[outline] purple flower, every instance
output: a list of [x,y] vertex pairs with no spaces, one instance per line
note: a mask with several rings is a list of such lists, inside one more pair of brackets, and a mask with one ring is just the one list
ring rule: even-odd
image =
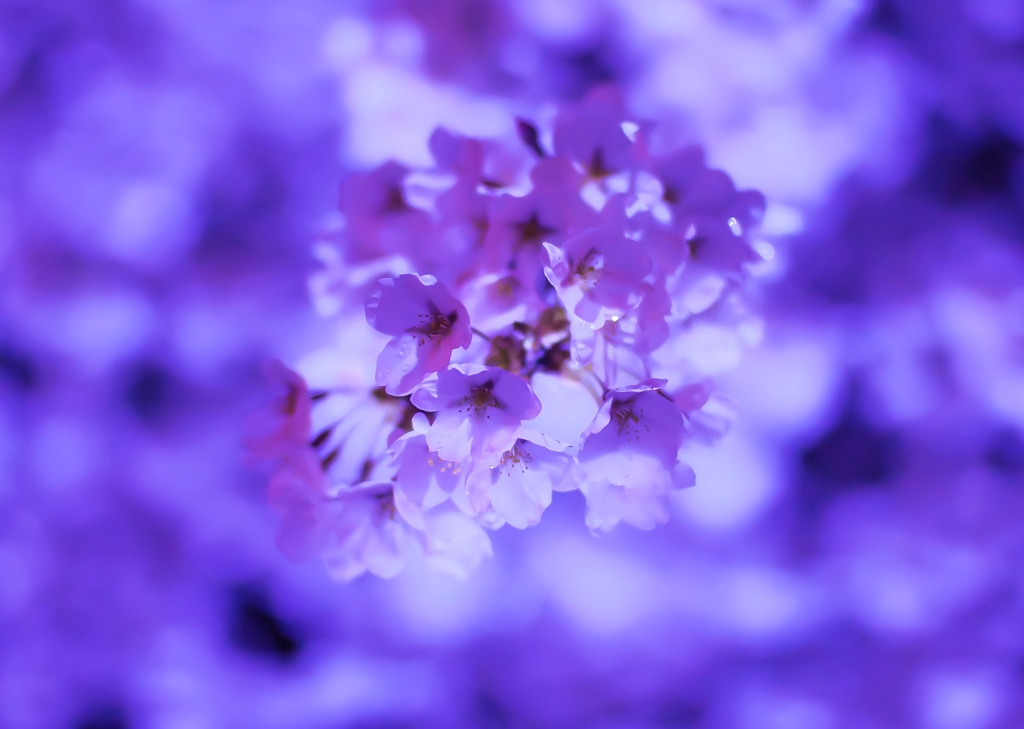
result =
[[726,271],[735,271],[743,264],[757,260],[758,256],[748,243],[744,234],[764,215],[765,197],[757,191],[738,191],[729,176],[723,171],[706,168],[703,151],[695,146],[652,160],[651,167],[663,182],[663,198],[673,212],[673,225],[678,231],[687,233],[691,259],[711,268]]
[[407,274],[381,280],[365,306],[367,321],[380,332],[394,336],[377,359],[376,382],[392,395],[407,395],[421,383],[426,375],[444,369],[449,364],[453,349],[468,347],[472,338],[467,310],[444,286],[432,278]]
[[471,509],[466,488],[467,473],[461,461],[446,461],[428,447],[426,435],[429,425],[421,412],[413,420],[413,430],[397,440],[391,448],[393,456],[392,464],[397,470],[395,481],[395,504],[402,516],[414,527],[421,530],[426,529],[425,512],[451,499],[462,510],[468,513]]
[[393,577],[404,566],[410,544],[409,527],[396,512],[392,484],[370,482],[354,487],[333,488],[321,462],[311,448],[286,461],[272,476],[269,485],[270,504],[283,516],[276,536],[278,547],[289,558],[300,562],[321,555],[334,578],[349,580],[367,571],[382,577]]
[[426,435],[428,447],[446,461],[460,461],[471,456],[475,459],[485,459],[503,452],[513,445],[516,433],[523,421],[536,417],[542,407],[526,380],[496,367],[474,367],[467,372],[456,368],[450,368],[437,374],[436,393],[425,387],[413,392],[412,401],[419,409],[437,413]]
[[572,356],[577,363],[593,365],[595,374],[610,386],[616,386],[619,368],[635,374],[626,384],[630,384],[641,376],[648,376],[650,369],[647,356],[667,341],[671,333],[667,320],[671,312],[672,303],[663,283],[657,281],[653,286],[646,283],[642,286],[643,298],[638,306],[625,314],[611,317],[598,329],[577,320],[572,322]]
[[[412,432],[397,449],[403,458],[399,468],[399,484],[388,481],[367,482],[354,486],[333,487],[320,461],[311,448],[283,463],[270,479],[270,503],[282,516],[276,540],[280,551],[297,562],[321,556],[329,573],[337,580],[351,580],[366,572],[389,579],[399,573],[414,553],[422,552],[428,569],[460,578],[466,577],[484,557],[492,554],[490,541],[485,531],[470,518],[443,506],[449,495],[468,510],[464,476],[446,479],[439,469],[417,475],[417,458],[428,457],[421,432]],[[450,487],[453,493],[436,498],[439,485]]]
[[299,448],[306,446],[311,430],[311,402],[306,381],[303,377],[277,360],[272,360],[264,366],[266,377],[276,385],[283,386],[284,393],[273,403],[256,414],[250,421],[245,444],[247,453],[254,458],[276,458],[284,456]]
[[324,540],[321,526],[319,510],[324,501],[328,482],[320,463],[311,449],[307,447],[304,451],[297,451],[274,471],[268,483],[268,499],[271,506],[280,514],[281,518],[276,537],[277,546],[286,556],[295,561],[309,560],[319,554]]
[[689,256],[689,247],[683,233],[657,222],[652,216],[646,215],[643,219],[643,230],[642,241],[656,269],[664,275],[672,275],[679,271]]
[[508,328],[519,322],[529,321],[538,315],[544,308],[544,302],[533,287],[524,286],[516,276],[508,275],[487,274],[475,278],[462,287],[460,294],[464,303],[471,314],[471,319],[476,327],[485,332],[489,332]]
[[470,501],[478,512],[486,511],[488,507],[505,522],[516,528],[523,529],[538,523],[545,508],[551,504],[552,490],[570,490],[575,488],[572,459],[563,453],[556,452],[519,437],[510,449],[505,451],[490,464],[482,464],[468,477],[467,484]]
[[416,243],[429,234],[433,224],[427,213],[410,205],[405,197],[404,181],[409,169],[395,162],[388,162],[371,171],[353,174],[343,183],[340,208],[346,220],[345,235],[346,249],[354,261],[363,261],[397,254],[406,255],[415,250]]
[[[425,270],[436,274],[446,281],[455,282],[473,262],[476,251],[480,248],[488,227],[487,208],[493,196],[479,192],[482,185],[488,184],[483,175],[485,157],[483,144],[478,140],[455,134],[439,127],[430,138],[430,149],[437,163],[437,186],[447,188],[439,192],[433,200],[433,206],[437,219],[437,230],[433,245],[419,246],[412,253],[413,259]],[[453,175],[454,182],[448,182]]]
[[640,151],[624,130],[623,123],[630,121],[627,108],[618,89],[610,85],[593,88],[582,102],[562,108],[556,118],[554,124],[554,148],[556,155],[565,156],[582,165],[591,178],[599,179],[634,166]]
[[350,580],[365,572],[387,578],[397,575],[404,567],[415,542],[412,531],[397,512],[392,484],[388,482],[362,484],[357,487],[340,490],[336,497],[323,503],[320,510],[324,535],[322,557],[329,573],[338,580]]
[[582,177],[566,158],[547,158],[539,161],[531,171],[532,191],[524,196],[504,195],[492,201],[488,212],[488,231],[483,243],[482,263],[486,270],[501,273],[509,272],[518,278],[525,287],[534,288],[546,262],[542,246],[544,242],[561,242],[565,237],[595,224],[598,216],[581,198],[579,193]]
[[431,153],[440,169],[447,170],[471,179],[476,183],[481,182],[484,159],[484,153],[483,144],[478,140],[454,133],[440,126],[432,134],[429,141],[429,146]]
[[587,230],[567,240],[562,249],[546,243],[551,266],[546,270],[547,279],[555,288],[566,310],[576,318],[595,327],[601,327],[609,319],[621,316],[638,305],[643,295],[645,278],[651,270],[651,261],[640,245],[611,228],[602,227]]
[[578,460],[586,478],[580,486],[588,501],[587,524],[595,532],[610,531],[620,520],[648,530],[668,519],[668,494],[675,489],[693,484],[692,471],[677,459],[685,434],[684,417],[675,404],[658,389],[665,384],[665,380],[647,380],[636,385],[610,391],[596,417],[585,432]]

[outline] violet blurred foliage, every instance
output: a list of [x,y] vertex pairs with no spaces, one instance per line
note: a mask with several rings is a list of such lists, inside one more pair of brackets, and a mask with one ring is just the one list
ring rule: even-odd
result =
[[[0,727],[594,727],[999,729],[1024,726],[1024,598],[1020,562],[1024,550],[1024,93],[1024,6],[1014,0],[564,0],[390,0],[375,3],[157,0],[1,0],[0,28]],[[295,361],[334,331],[311,314],[305,281],[320,265],[310,253],[314,239],[332,225],[340,180],[393,158],[408,166],[431,165],[429,136],[438,125],[475,138],[507,138],[517,116],[549,123],[559,106],[613,85],[666,149],[702,144],[710,164],[767,197],[753,301],[764,327],[745,339],[702,331],[703,365],[739,409],[730,433],[713,446],[690,448],[699,486],[672,494],[670,523],[652,533],[622,526],[601,539],[589,535],[579,494],[557,494],[535,528],[491,532],[495,552],[464,582],[411,569],[392,580],[329,581],[318,564],[295,566],[278,552],[262,474],[242,460],[245,419],[273,395],[260,372],[267,358]]]

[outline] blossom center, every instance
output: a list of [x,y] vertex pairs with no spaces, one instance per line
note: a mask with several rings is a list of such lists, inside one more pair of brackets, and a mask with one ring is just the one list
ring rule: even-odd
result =
[[459,404],[461,412],[467,408],[475,415],[480,415],[485,413],[487,409],[492,407],[501,408],[501,404],[495,396],[493,391],[494,387],[494,382],[489,380],[481,385],[473,387],[468,395],[463,398]]
[[413,327],[408,331],[422,335],[428,339],[433,339],[436,337],[445,337],[451,330],[452,326],[457,319],[457,312],[452,312],[446,315],[439,311],[435,310],[429,313],[423,313],[418,316],[421,321],[419,325]]
[[[611,416],[615,421],[618,427],[618,434],[626,436],[627,440],[633,440],[639,438],[639,428],[643,414],[643,410],[634,410],[632,401],[626,402],[618,401],[611,406]],[[643,425],[646,431],[650,431],[650,426],[645,423]]]
[[389,490],[375,496],[378,502],[378,508],[382,516],[390,520],[394,520],[396,513],[396,508],[393,490]]
[[444,474],[449,472],[454,476],[458,476],[462,470],[462,463],[458,461],[448,461],[441,459],[436,459],[432,456],[428,456],[427,461],[427,465],[431,468],[438,468],[439,473]]
[[585,287],[589,288],[594,286],[599,280],[604,267],[604,259],[602,254],[598,252],[595,248],[591,248],[575,265],[572,270],[570,277],[570,283],[579,283]]
[[510,475],[511,470],[518,467],[520,471],[524,472],[529,469],[529,464],[532,460],[532,456],[520,447],[521,440],[517,440],[513,447],[503,453],[497,467],[506,475]]
[[384,214],[404,212],[409,209],[408,203],[406,202],[403,191],[399,186],[392,186],[386,191],[383,203],[381,209]]
[[518,232],[518,237],[516,243],[516,248],[526,245],[536,245],[557,231],[555,229],[541,223],[535,211],[528,219],[513,226]]

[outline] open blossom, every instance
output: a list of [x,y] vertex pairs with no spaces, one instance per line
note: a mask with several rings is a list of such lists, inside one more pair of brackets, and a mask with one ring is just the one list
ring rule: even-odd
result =
[[623,122],[629,123],[628,111],[619,91],[613,86],[601,86],[593,89],[582,102],[562,108],[554,121],[554,145],[556,154],[566,156],[583,166],[589,176],[595,179],[600,179],[616,172],[632,168],[641,152],[623,128]]
[[409,526],[396,514],[391,483],[369,483],[358,486],[333,489],[319,461],[310,448],[298,457],[289,460],[273,474],[270,484],[270,502],[283,515],[277,536],[279,548],[290,558],[300,560],[319,554],[323,557],[330,572],[340,579],[350,579],[366,571],[381,577],[392,577],[404,567],[412,542]]
[[534,319],[544,308],[544,302],[533,287],[525,287],[516,276],[508,275],[486,274],[476,278],[461,289],[462,299],[470,313],[474,325],[485,332],[509,328],[520,322]]
[[468,347],[472,338],[467,310],[443,285],[428,277],[407,274],[381,281],[366,305],[367,322],[380,332],[394,336],[377,359],[376,380],[390,395],[406,395],[421,383],[426,375],[443,369],[449,364],[453,350]]
[[395,577],[415,555],[421,555],[429,569],[457,577],[464,577],[492,552],[489,537],[481,527],[463,513],[442,508],[424,509],[412,524],[398,508],[397,485],[389,481],[367,482],[354,486],[333,487],[311,450],[303,457],[290,460],[272,476],[270,487],[270,502],[283,515],[276,540],[282,552],[297,562],[320,555],[330,575],[339,580],[351,580],[366,572],[384,578]]
[[470,502],[478,513],[490,508],[503,521],[514,527],[522,529],[538,523],[544,510],[551,504],[552,490],[570,490],[576,488],[573,471],[573,459],[563,453],[554,451],[519,437],[513,445],[490,463],[481,464],[469,477],[467,481]]
[[687,235],[691,258],[705,266],[731,272],[737,272],[742,264],[757,260],[758,256],[744,235],[763,215],[766,201],[761,193],[752,190],[738,191],[729,176],[722,171],[706,168],[703,151],[692,147],[652,160],[651,166],[663,181],[664,199],[672,211],[674,228]]
[[633,379],[622,384],[631,384],[641,372],[646,377],[650,369],[646,356],[662,346],[670,336],[670,328],[667,320],[671,313],[672,302],[665,290],[664,284],[656,281],[654,285],[644,283],[641,289],[643,297],[638,306],[622,315],[609,318],[599,329],[575,319],[571,325],[573,359],[580,364],[591,365],[599,378],[610,387],[617,387],[619,371],[633,373]]
[[413,248],[415,241],[422,241],[431,229],[430,216],[424,211],[411,206],[406,199],[403,182],[409,170],[396,162],[386,162],[370,172],[352,174],[342,186],[340,207],[345,219],[345,247],[349,260],[359,262],[385,255],[408,254]]
[[246,446],[248,453],[255,458],[276,458],[287,454],[296,448],[305,446],[311,431],[311,404],[307,383],[303,377],[277,360],[272,360],[265,365],[265,374],[272,383],[281,387],[283,392],[276,401],[256,414],[249,424]]
[[421,413],[414,417],[412,425],[414,429],[397,440],[391,448],[393,456],[392,465],[396,468],[395,483],[395,503],[401,514],[418,529],[426,529],[426,512],[450,499],[464,511],[471,511],[466,488],[467,469],[461,461],[449,461],[442,458],[428,446],[426,433],[429,426],[425,416]]
[[587,522],[591,529],[599,532],[611,529],[621,520],[641,528],[652,528],[668,519],[668,494],[675,489],[693,484],[692,470],[679,463],[678,454],[685,435],[685,425],[682,413],[671,399],[660,392],[664,380],[647,380],[636,385],[609,392],[595,419],[585,433],[579,459],[585,478],[580,487],[586,496],[588,505]]
[[440,169],[452,172],[477,184],[483,182],[483,166],[485,161],[483,145],[480,141],[453,132],[440,126],[432,134],[428,143],[431,153]]
[[567,240],[561,249],[547,243],[550,265],[546,270],[547,278],[554,287],[567,311],[580,320],[599,328],[610,318],[621,316],[638,305],[642,296],[644,280],[651,268],[651,260],[638,244],[612,228],[600,227],[587,230]]
[[276,539],[278,547],[288,558],[298,561],[309,559],[319,554],[325,542],[324,531],[320,513],[328,483],[318,460],[311,449],[307,448],[282,463],[271,476],[268,486],[268,501],[281,517]]
[[484,177],[485,148],[481,141],[456,134],[439,127],[431,136],[429,146],[437,164],[416,188],[416,193],[431,201],[436,226],[427,244],[427,238],[421,238],[408,253],[418,270],[430,270],[441,280],[454,285],[465,268],[464,264],[452,264],[472,260],[487,230],[487,208],[492,196],[480,193],[480,188],[497,183]]
[[425,387],[412,394],[412,403],[422,410],[437,413],[426,435],[427,445],[443,459],[449,461],[460,461],[471,456],[475,459],[484,459],[502,452],[513,445],[516,432],[523,422],[537,416],[541,408],[540,402],[525,380],[497,367],[468,368],[464,371],[453,367],[438,374],[435,392]]
[[539,160],[531,171],[532,190],[522,197],[506,194],[492,200],[488,212],[488,231],[483,243],[482,264],[487,270],[514,276],[525,288],[535,288],[547,262],[543,246],[545,242],[557,243],[574,233],[597,224],[597,213],[580,198],[579,191],[583,178],[567,158],[551,157]]
[[364,484],[342,492],[327,504],[327,542],[323,551],[323,560],[329,572],[337,579],[348,580],[366,572],[382,577],[392,577],[400,573],[414,555],[421,555],[429,570],[464,579],[484,558],[493,555],[490,539],[482,527],[459,511],[440,508],[426,512],[421,527],[415,528],[407,522],[397,510],[393,483],[388,482]]
[[394,577],[404,568],[415,539],[413,532],[396,511],[392,484],[371,482],[341,491],[322,506],[325,536],[326,540],[322,554],[327,570],[338,579],[351,579],[366,571],[381,577]]

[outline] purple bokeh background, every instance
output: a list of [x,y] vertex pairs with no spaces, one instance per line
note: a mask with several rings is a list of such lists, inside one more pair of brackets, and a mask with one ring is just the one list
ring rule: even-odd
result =
[[[809,729],[980,729],[1024,726],[1024,128],[1024,6],[1015,0],[559,0],[396,0],[388,2],[132,0],[0,0],[0,728],[523,727]],[[515,114],[549,122],[557,105],[610,81],[669,143],[701,143],[711,163],[767,195],[771,261],[753,293],[763,322],[759,347],[708,333],[706,366],[738,408],[736,424],[720,443],[690,453],[699,486],[677,495],[671,523],[651,533],[623,527],[601,540],[589,536],[579,494],[559,494],[537,528],[493,533],[495,555],[464,583],[411,570],[392,581],[331,582],[318,565],[292,565],[275,550],[262,473],[243,462],[240,444],[247,417],[270,396],[259,367],[270,356],[293,362],[326,336],[306,293],[315,236],[331,223],[344,173],[391,159],[428,163],[427,137],[436,125],[479,136],[510,136]]]

